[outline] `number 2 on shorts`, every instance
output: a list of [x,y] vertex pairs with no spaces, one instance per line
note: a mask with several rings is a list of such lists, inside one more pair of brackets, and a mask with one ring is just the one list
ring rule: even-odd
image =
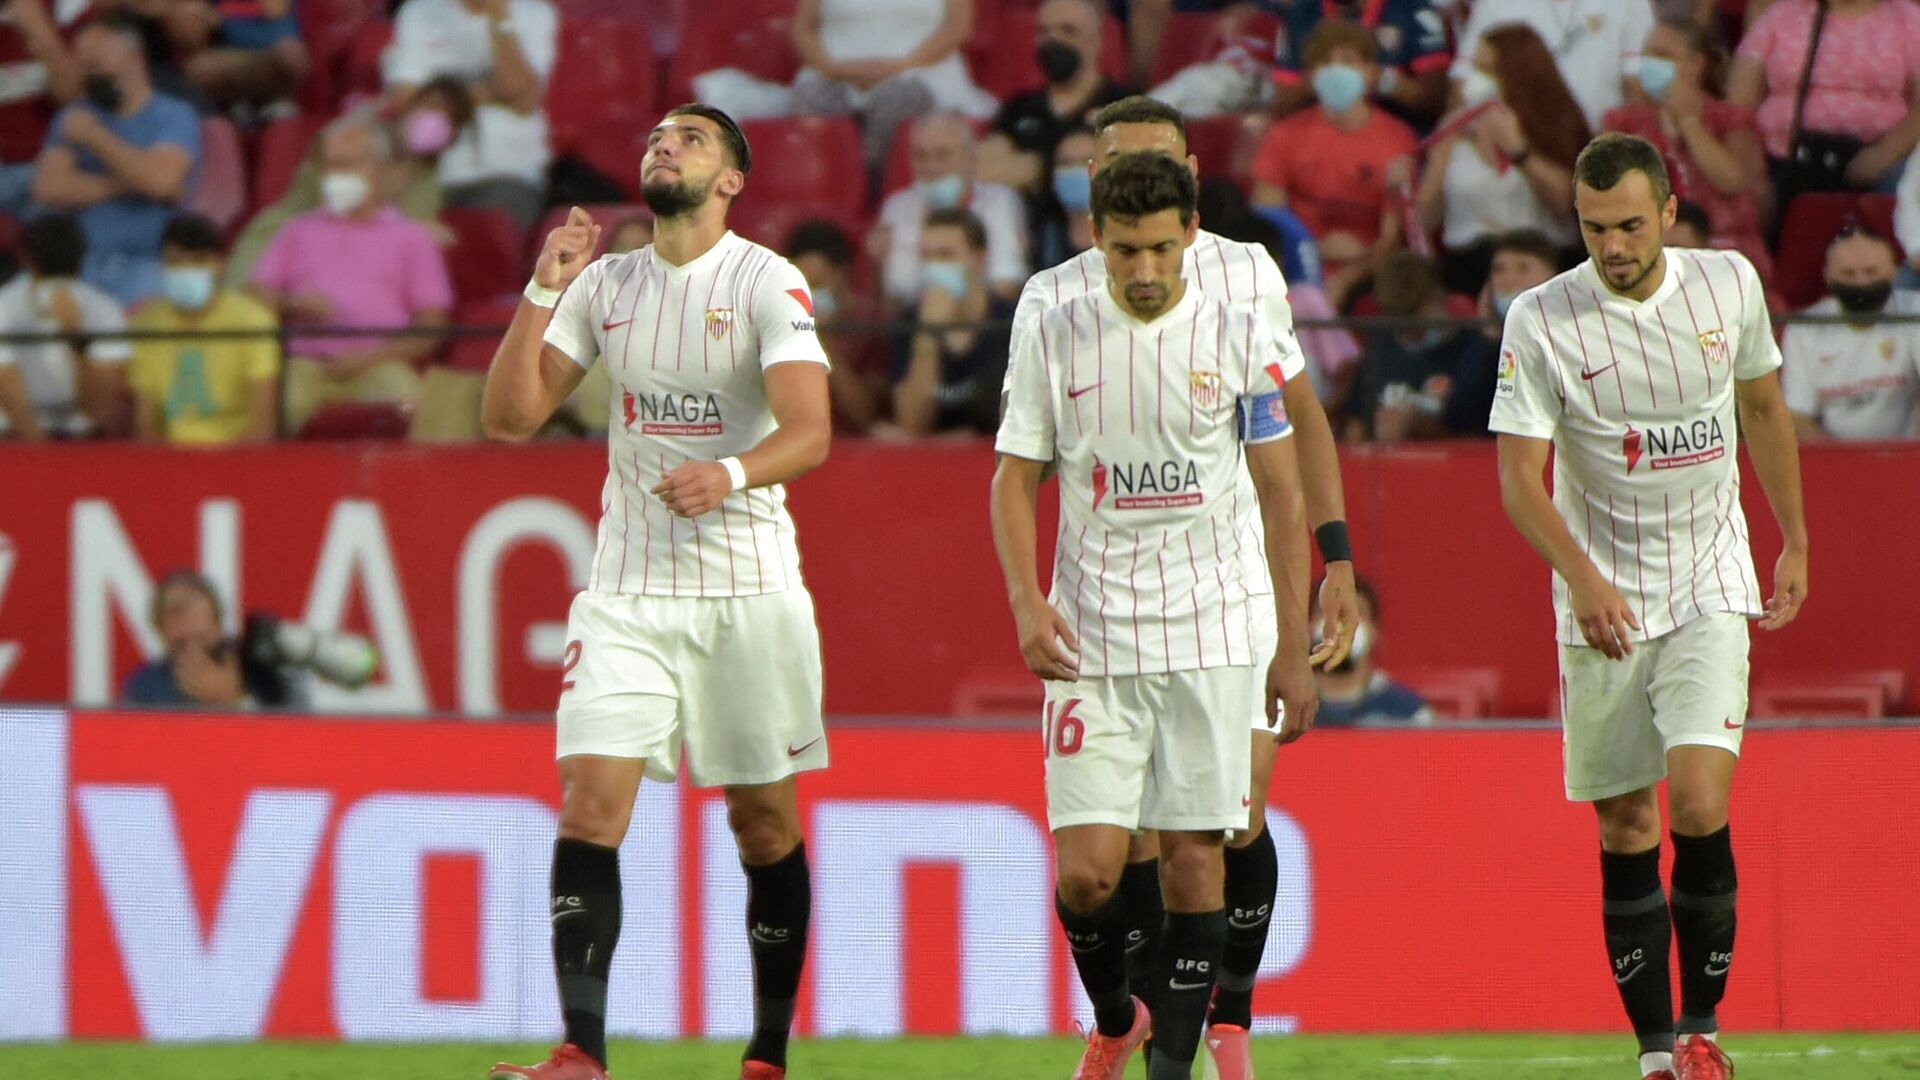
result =
[[575,680],[566,677],[570,674],[581,658],[582,650],[582,642],[578,639],[567,642],[563,656],[563,680],[560,687],[562,694],[575,688]]
[[1048,750],[1053,756],[1066,757],[1071,756],[1080,750],[1084,739],[1084,723],[1073,714],[1083,699],[1074,698],[1061,702],[1048,701],[1046,724]]

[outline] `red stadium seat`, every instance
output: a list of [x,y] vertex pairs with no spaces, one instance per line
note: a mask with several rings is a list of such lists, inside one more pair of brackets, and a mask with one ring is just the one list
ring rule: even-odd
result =
[[1417,691],[1428,703],[1437,717],[1444,719],[1481,719],[1489,716],[1500,697],[1500,670],[1493,668],[1394,667],[1392,677]]
[[1185,67],[1211,59],[1220,51],[1219,15],[1215,13],[1174,11],[1171,16],[1152,67],[1149,84],[1157,86]]
[[1751,694],[1750,715],[1760,718],[1829,719],[1876,719],[1890,715],[1905,698],[1906,674],[1898,669],[1799,677],[1785,676],[1768,678],[1755,686]]
[[[601,141],[650,129],[655,120],[657,76],[649,29],[638,21],[614,18],[564,20],[559,33],[557,62],[548,88],[545,107],[550,121],[553,151],[581,153]],[[639,160],[635,156],[608,173],[611,178],[630,185]]]
[[951,714],[956,717],[973,719],[994,718],[1016,718],[1031,719],[1039,716],[1044,704],[1044,691],[1041,681],[1024,670],[1009,670],[1004,673],[976,674],[962,680],[955,688]]
[[1224,176],[1230,178],[1244,191],[1250,191],[1252,164],[1271,119],[1263,115],[1232,114],[1189,120],[1186,125],[1189,151],[1198,158],[1202,177]]
[[369,439],[405,439],[412,422],[413,407],[410,403],[334,402],[323,406],[315,412],[295,435],[296,439],[323,441]]
[[1872,193],[1815,193],[1796,196],[1783,212],[1774,266],[1774,287],[1791,309],[1799,310],[1820,299],[1824,292],[1824,251],[1836,232],[1848,224],[1864,224],[1892,239],[1895,195]]
[[201,157],[194,189],[186,208],[209,217],[224,231],[236,223],[249,203],[245,158],[239,134],[231,122],[219,116],[208,116],[201,120]]
[[299,89],[297,101],[303,111],[332,115],[348,85],[344,78],[346,58],[363,23],[378,16],[387,6],[382,0],[302,0],[295,8],[301,38],[311,56],[312,70]]
[[835,215],[804,203],[755,201],[749,200],[738,203],[729,216],[729,227],[740,236],[780,252],[787,236],[795,226],[808,219],[825,218],[844,229],[859,251],[868,228],[867,220],[857,215],[850,218]]
[[302,114],[273,121],[262,131],[253,181],[253,204],[256,209],[277,201],[287,190],[303,162],[313,138],[328,121],[324,114]]
[[377,95],[381,90],[383,83],[380,57],[392,39],[394,31],[392,22],[383,18],[374,18],[359,27],[344,52],[341,62],[343,91]]
[[456,298],[460,301],[490,301],[519,291],[527,274],[522,257],[522,237],[507,214],[496,209],[450,208],[442,211],[441,220],[454,234],[454,243],[445,255]]
[[684,22],[677,49],[669,66],[664,109],[693,100],[692,79],[703,72],[725,67],[739,68],[761,78],[783,83],[791,81],[800,66],[788,36],[796,0],[708,0],[699,4],[698,18],[690,17]]
[[[1035,57],[1036,12],[1023,10],[1002,12],[990,42],[971,42],[967,49],[968,64],[976,83],[1002,102],[1019,93],[1040,88],[1045,82]],[[1123,30],[1118,20],[1108,15],[1103,24],[1101,67],[1115,82],[1128,82],[1128,51]]]
[[741,126],[753,152],[754,168],[740,203],[787,204],[806,206],[815,214],[844,222],[858,221],[866,210],[866,184],[862,178],[860,134],[854,122],[848,117],[797,116],[772,120],[748,121]]
[[[499,343],[501,333],[456,336],[450,339],[442,363],[449,368],[465,372],[486,373]],[[502,333],[515,314],[518,302],[487,301],[461,304],[455,312],[454,321],[459,326],[498,327]]]

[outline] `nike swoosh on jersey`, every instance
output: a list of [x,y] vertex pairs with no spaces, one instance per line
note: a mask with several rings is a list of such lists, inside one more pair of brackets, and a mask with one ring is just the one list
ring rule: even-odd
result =
[[604,332],[623,326],[634,321],[634,318],[630,317],[627,319],[616,322],[603,320],[602,328]]
[[820,736],[796,748],[790,745],[787,749],[787,752],[790,757],[796,757],[820,741]]
[[1740,724],[1733,723],[1730,718],[1723,719],[1723,728],[1730,730],[1737,730],[1743,728],[1746,722],[1743,720]]
[[1076,389],[1070,387],[1067,392],[1069,399],[1076,399],[1085,394],[1103,385],[1103,383],[1096,383],[1094,384]]
[[1585,381],[1590,381],[1599,376],[1617,367],[1619,363],[1615,362],[1599,369],[1589,371],[1583,368],[1579,375]]

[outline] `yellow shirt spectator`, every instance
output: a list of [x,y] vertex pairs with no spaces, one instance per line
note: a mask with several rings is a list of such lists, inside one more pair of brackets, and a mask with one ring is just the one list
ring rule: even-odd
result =
[[[217,444],[272,438],[281,350],[276,337],[137,340],[128,378],[137,398],[140,435],[178,444]],[[188,314],[165,299],[154,300],[135,314],[129,324],[133,331],[229,331],[247,329],[274,331],[278,323],[269,309],[241,292],[222,289],[204,311]]]

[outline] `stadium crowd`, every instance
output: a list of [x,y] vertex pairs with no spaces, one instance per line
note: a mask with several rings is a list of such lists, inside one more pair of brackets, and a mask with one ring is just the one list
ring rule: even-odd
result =
[[[649,242],[636,162],[660,110],[696,97],[729,110],[746,128],[758,163],[733,218],[739,232],[794,259],[813,288],[842,430],[890,440],[992,432],[1014,298],[1028,275],[1090,245],[1087,117],[1101,105],[1141,89],[1185,111],[1209,229],[1269,246],[1286,272],[1311,376],[1345,440],[1485,437],[1507,305],[1581,256],[1571,197],[1572,158],[1595,131],[1628,130],[1659,145],[1682,201],[1679,243],[1741,251],[1759,267],[1774,312],[1830,316],[1784,327],[1785,387],[1803,437],[1898,438],[1920,434],[1920,325],[1883,318],[1919,313],[1920,169],[1920,2],[1894,0],[701,0],[0,0],[0,307],[0,433],[13,439],[134,437],[184,443],[339,437],[479,438],[480,381],[542,237],[575,204],[592,208],[613,251]],[[605,373],[595,373],[553,433],[604,431],[611,414]]]

